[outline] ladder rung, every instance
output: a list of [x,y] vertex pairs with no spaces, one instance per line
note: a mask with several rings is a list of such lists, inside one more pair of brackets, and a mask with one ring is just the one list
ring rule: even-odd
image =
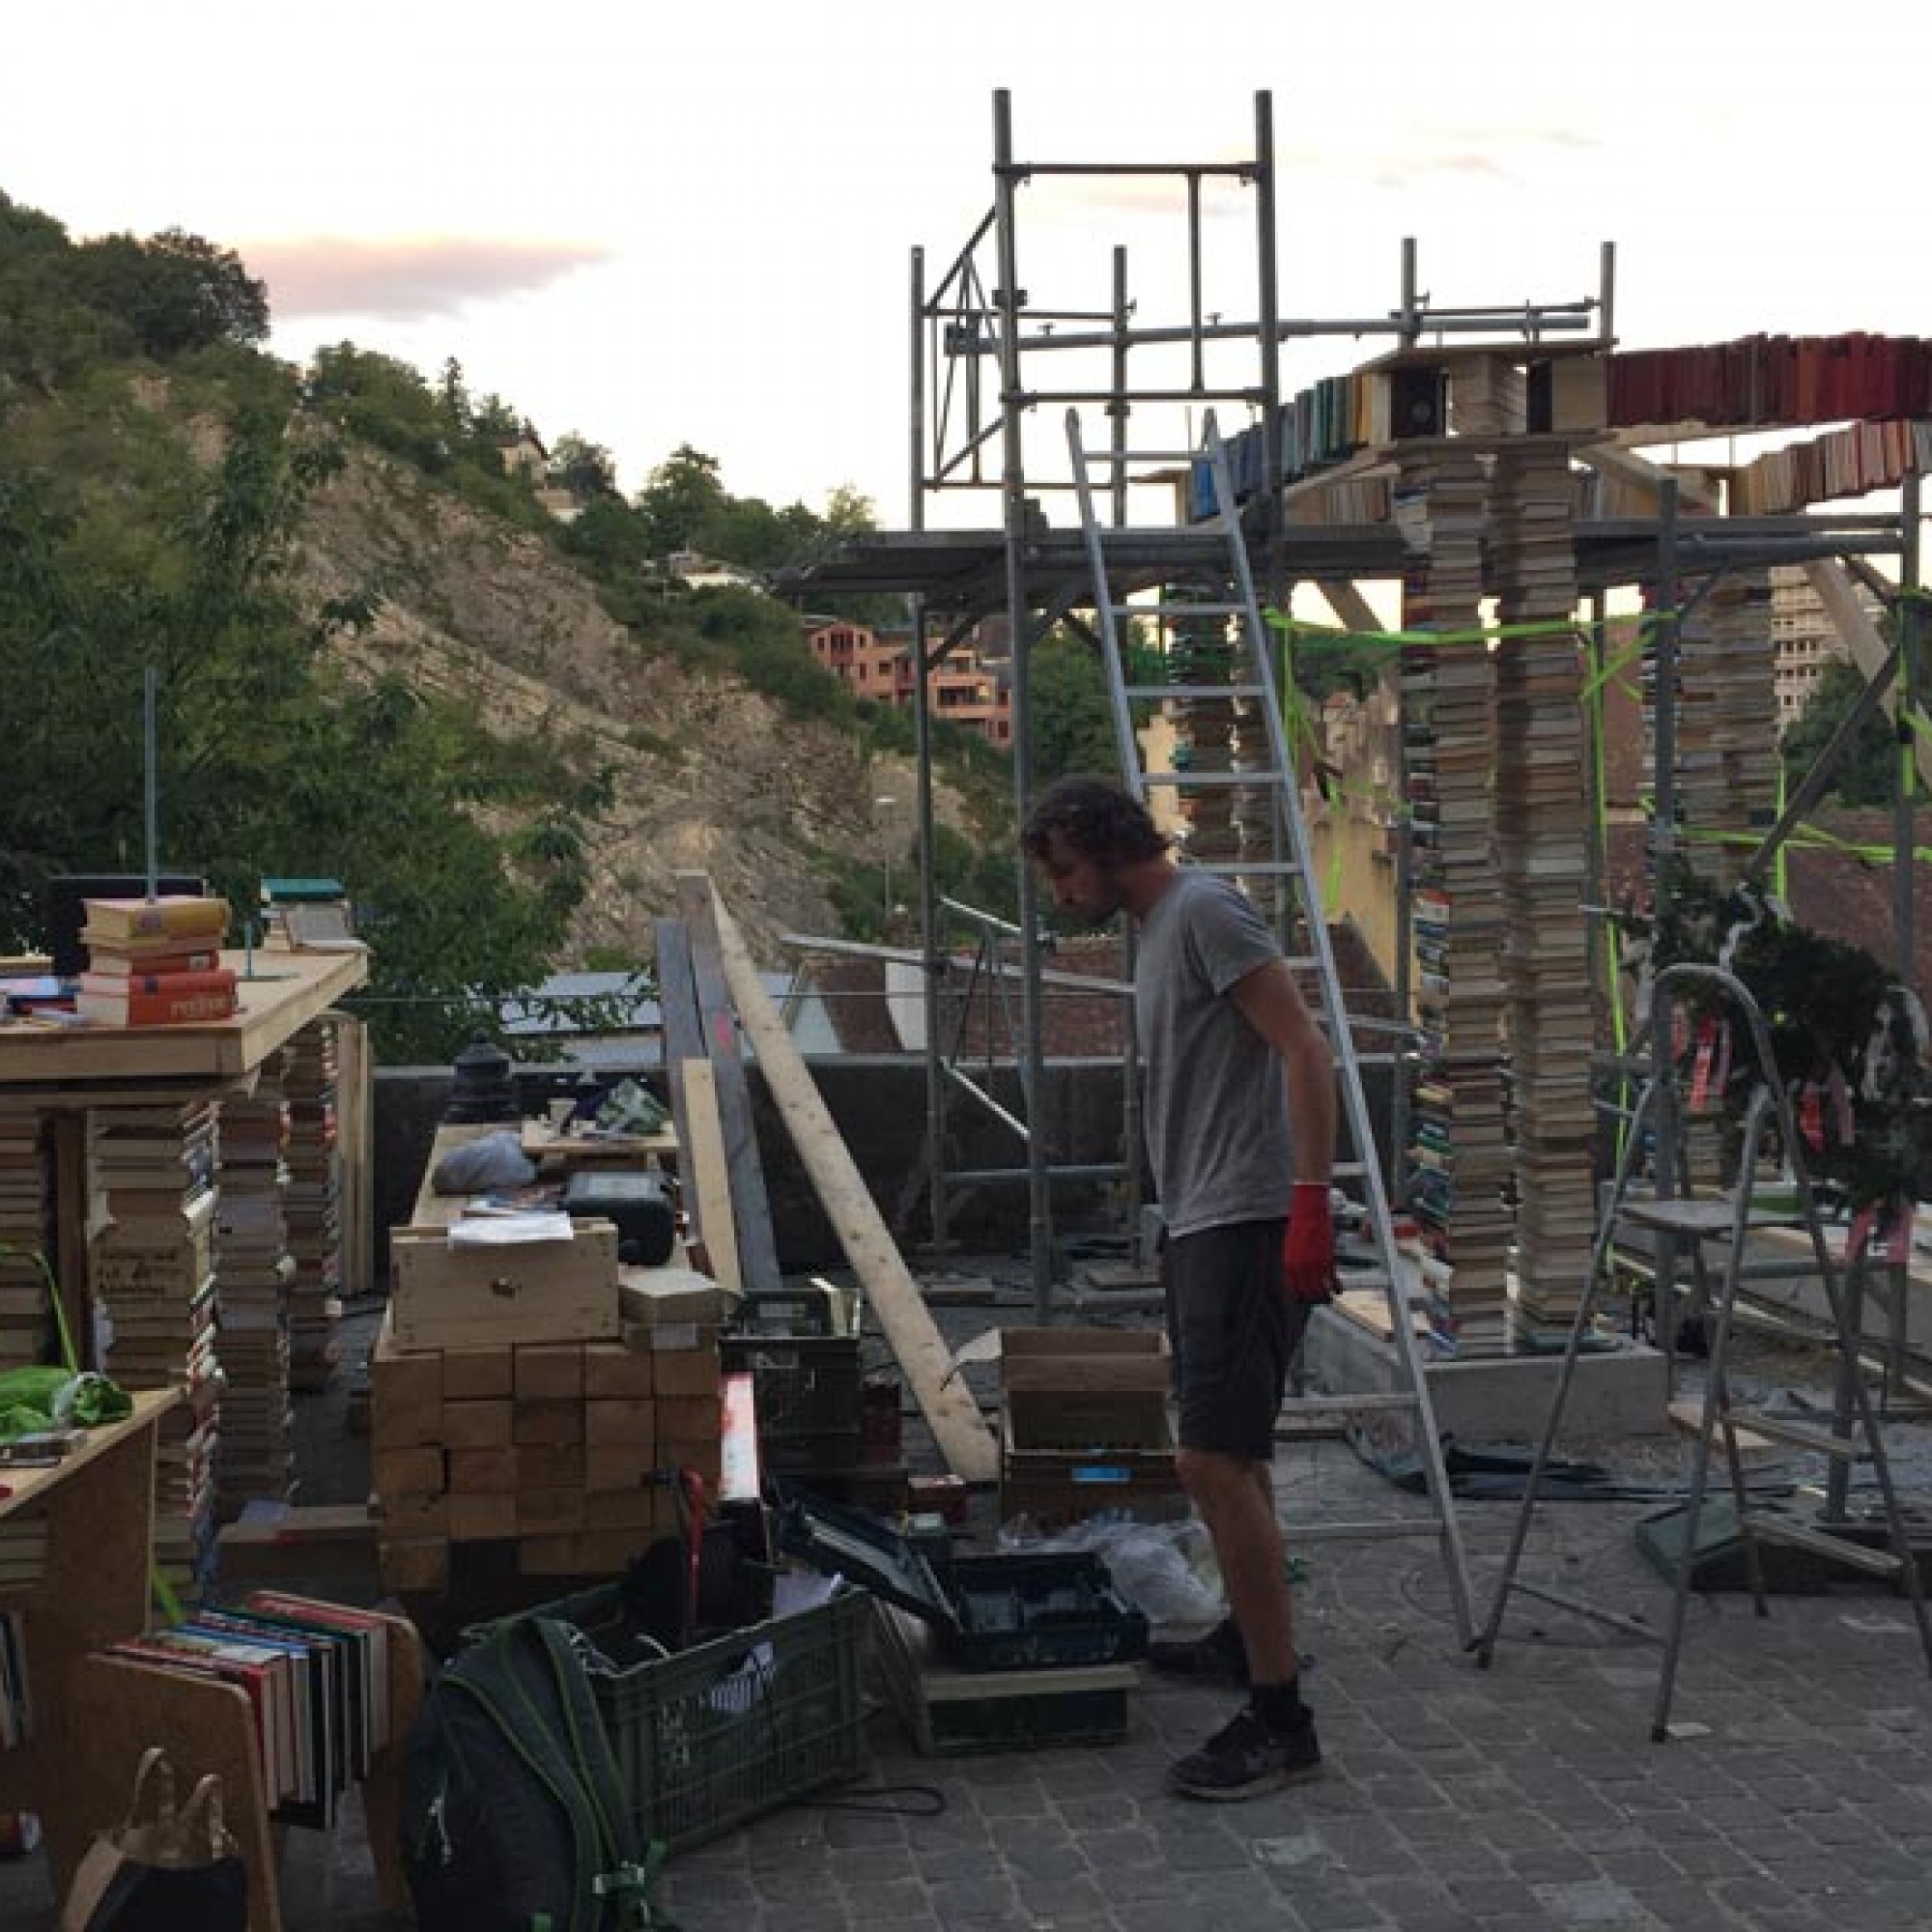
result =
[[1197,862],[1191,868],[1220,877],[1231,878],[1252,876],[1298,876],[1307,869],[1300,862],[1293,860],[1220,863],[1216,861]]
[[1280,1413],[1285,1416],[1328,1414],[1414,1409],[1419,1398],[1412,1392],[1396,1391],[1333,1395],[1289,1396],[1284,1399]]
[[1390,1540],[1417,1536],[1440,1536],[1445,1532],[1439,1517],[1392,1519],[1383,1520],[1349,1521],[1296,1520],[1287,1533],[1291,1543],[1296,1546],[1323,1542]]
[[1129,685],[1122,688],[1124,696],[1131,699],[1172,700],[1179,702],[1207,697],[1240,698],[1255,700],[1268,699],[1273,695],[1266,687],[1251,684],[1191,685],[1190,684]]
[[[1730,1234],[1736,1225],[1736,1207],[1730,1202],[1706,1199],[1641,1200],[1626,1198],[1618,1210],[1620,1215],[1642,1227],[1661,1232],[1719,1239]],[[1746,1229],[1803,1227],[1802,1215],[1752,1208],[1747,1211]]]
[[1871,1548],[1814,1526],[1768,1513],[1746,1510],[1740,1520],[1749,1535],[1760,1541],[1803,1549],[1883,1577],[1902,1574],[1903,1565],[1900,1556],[1891,1548]]
[[1179,787],[1189,786],[1270,788],[1279,786],[1282,781],[1278,773],[1270,769],[1249,773],[1187,773],[1183,772],[1149,773],[1143,775],[1142,783]]
[[1733,1424],[1751,1430],[1764,1436],[1812,1450],[1830,1457],[1849,1462],[1870,1461],[1870,1448],[1859,1438],[1841,1436],[1814,1423],[1761,1410],[1732,1410],[1730,1418]]
[[1115,452],[1110,450],[1082,450],[1083,460],[1090,465],[1106,466],[1162,462],[1192,462],[1203,456],[1204,452],[1193,450],[1146,449]]
[[1115,615],[1159,619],[1166,618],[1180,619],[1208,616],[1247,615],[1246,604],[1239,602],[1160,603],[1152,604],[1116,603],[1110,607]]

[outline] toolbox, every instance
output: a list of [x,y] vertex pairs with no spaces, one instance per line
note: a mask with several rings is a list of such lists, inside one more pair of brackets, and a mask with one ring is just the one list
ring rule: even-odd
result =
[[1103,1562],[1092,1551],[1060,1551],[934,1560],[873,1518],[814,1497],[797,1497],[781,1511],[776,1534],[780,1548],[827,1575],[835,1574],[920,1618],[932,1629],[943,1661],[962,1672],[1001,1672],[1122,1663],[1146,1654],[1147,1618],[1118,1595]]
[[671,1255],[675,1239],[674,1212],[664,1175],[645,1171],[579,1171],[571,1174],[564,1184],[561,1206],[570,1216],[609,1221],[616,1228],[618,1260],[623,1265],[662,1266]]

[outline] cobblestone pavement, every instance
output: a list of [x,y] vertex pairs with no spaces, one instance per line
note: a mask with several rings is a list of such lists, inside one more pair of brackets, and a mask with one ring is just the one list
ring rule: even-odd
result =
[[[1129,1735],[1113,1746],[967,1757],[918,1757],[889,1708],[867,1720],[871,1787],[929,1786],[944,1804],[934,1817],[894,1814],[909,1798],[843,1793],[793,1806],[672,1861],[660,1897],[684,1932],[810,1932],[860,1926],[1024,1928],[1029,1932],[1341,1932],[1359,1927],[1416,1932],[1788,1932],[1932,1925],[1932,1694],[1908,1603],[1876,1585],[1774,1599],[1763,1621],[1743,1594],[1693,1598],[1668,1744],[1648,1741],[1661,1653],[1634,1635],[1519,1598],[1491,1669],[1479,1669],[1462,1649],[1435,1540],[1314,1545],[1298,1598],[1299,1638],[1327,1760],[1321,1780],[1241,1805],[1201,1805],[1163,1793],[1163,1766],[1220,1723],[1231,1693],[1150,1677],[1133,1696]],[[1669,1592],[1632,1536],[1652,1503],[1561,1501],[1540,1509],[1522,1574],[1662,1630]],[[358,1819],[328,1839],[292,1833],[284,1864],[289,1932],[373,1932],[381,1925]],[[1285,1513],[1398,1508],[1381,1480],[1334,1444],[1277,1458]],[[1462,1505],[1481,1620],[1516,1515],[1511,1502]],[[0,1867],[0,1929],[51,1926],[37,1861]]]

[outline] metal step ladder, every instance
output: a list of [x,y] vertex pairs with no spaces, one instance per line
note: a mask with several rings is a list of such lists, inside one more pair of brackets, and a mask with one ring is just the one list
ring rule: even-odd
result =
[[[1087,451],[1077,409],[1065,418],[1073,473],[1109,686],[1122,773],[1131,793],[1144,804],[1151,787],[1170,787],[1183,796],[1232,786],[1267,800],[1268,856],[1201,860],[1201,868],[1287,896],[1298,944],[1288,959],[1304,990],[1314,982],[1312,1009],[1333,1050],[1353,1159],[1336,1166],[1333,1179],[1357,1198],[1373,1246],[1374,1265],[1346,1275],[1349,1287],[1379,1288],[1385,1296],[1400,1388],[1373,1393],[1291,1395],[1284,1404],[1279,1440],[1302,1441],[1325,1421],[1355,1425],[1378,1410],[1408,1416],[1432,1512],[1365,1521],[1305,1520],[1293,1524],[1293,1537],[1306,1543],[1426,1535],[1437,1537],[1460,1639],[1467,1645],[1475,1633],[1467,1565],[1408,1293],[1408,1274],[1400,1260],[1357,1050],[1314,875],[1296,772],[1284,723],[1270,642],[1259,603],[1223,440],[1211,411],[1206,417],[1203,445],[1190,451]],[[1182,706],[1206,699],[1240,701],[1264,727],[1265,760],[1236,771],[1149,770],[1132,714],[1137,702]],[[1205,456],[1212,487],[1211,514],[1200,522],[1159,529],[1101,521],[1094,472],[1193,462]],[[1129,659],[1124,627],[1143,622],[1212,627],[1227,655],[1228,676],[1220,682],[1151,681]],[[1125,545],[1145,558],[1150,536],[1158,536],[1157,582],[1137,562],[1134,584],[1123,582],[1114,560]],[[1183,585],[1202,590],[1201,601],[1170,594]],[[1157,601],[1131,601],[1151,589]]]
[[[1638,1099],[1595,1240],[1590,1279],[1579,1301],[1543,1435],[1529,1474],[1492,1604],[1475,1649],[1481,1665],[1491,1664],[1511,1596],[1518,1593],[1572,1610],[1664,1647],[1650,1737],[1665,1741],[1715,1447],[1721,1446],[1734,1517],[1757,1616],[1769,1615],[1760,1547],[1777,1544],[1901,1584],[1911,1602],[1928,1669],[1932,1671],[1932,1620],[1872,1401],[1859,1363],[1860,1339],[1827,1241],[1787,1091],[1779,1075],[1762,1011],[1744,983],[1722,968],[1681,963],[1658,974],[1639,1044],[1649,1041],[1652,1070]],[[1620,1224],[1656,1237],[1655,1291],[1659,1337],[1668,1348],[1678,1316],[1680,1254],[1688,1257],[1696,1307],[1708,1320],[1708,1366],[1678,1547],[1671,1610],[1663,1633],[1518,1575],[1543,1479]],[[1834,1409],[1828,1429],[1815,1414],[1735,1406],[1726,1368],[1735,1306],[1747,1271],[1745,1252],[1751,1230],[1768,1227],[1803,1228],[1808,1236],[1816,1276],[1826,1291],[1837,1366]],[[1681,1117],[1668,1047],[1673,999],[1683,992],[1721,996],[1745,1027],[1754,1058],[1755,1079],[1728,1194],[1696,1198],[1680,1189]],[[1752,1502],[1743,1470],[1740,1438],[1747,1432],[1824,1455],[1833,1468],[1837,1527],[1805,1521]],[[1842,1508],[1843,1474],[1855,1463],[1869,1467],[1881,1498],[1888,1547],[1876,1548],[1848,1533],[1856,1527]],[[1773,1132],[1795,1185],[1796,1211],[1766,1211],[1752,1203],[1759,1159]],[[1645,1146],[1656,1150],[1654,1189],[1637,1192],[1633,1179]],[[1704,1250],[1721,1246],[1724,1264],[1713,1290]]]

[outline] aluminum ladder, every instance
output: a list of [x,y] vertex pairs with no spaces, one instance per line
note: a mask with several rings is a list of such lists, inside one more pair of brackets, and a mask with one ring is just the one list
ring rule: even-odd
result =
[[[1787,1089],[1779,1074],[1763,1013],[1746,985],[1723,968],[1683,962],[1657,974],[1645,1028],[1652,1067],[1628,1130],[1594,1245],[1590,1279],[1579,1301],[1549,1410],[1484,1630],[1474,1645],[1480,1664],[1491,1664],[1511,1596],[1518,1593],[1557,1605],[1664,1647],[1650,1733],[1653,1742],[1666,1741],[1714,1448],[1721,1445],[1746,1573],[1758,1617],[1769,1615],[1760,1546],[1781,1545],[1901,1584],[1911,1603],[1928,1670],[1932,1670],[1932,1629],[1915,1550],[1859,1359],[1860,1336],[1848,1311],[1839,1267],[1830,1254]],[[1657,1236],[1655,1290],[1660,1339],[1668,1339],[1676,1323],[1678,1252],[1687,1247],[1695,1289],[1708,1305],[1709,1333],[1706,1378],[1678,1547],[1671,1607],[1664,1633],[1518,1575],[1544,1475],[1621,1222]],[[1814,1413],[1734,1408],[1725,1370],[1736,1303],[1745,1275],[1748,1231],[1772,1226],[1804,1229],[1831,1312],[1838,1392],[1828,1429]],[[1681,991],[1720,998],[1744,1022],[1756,1072],[1728,1197],[1694,1198],[1679,1189],[1680,1111],[1670,1053],[1672,1000]],[[1834,1472],[1832,1492],[1843,1526],[1841,1471],[1853,1463],[1869,1464],[1880,1495],[1888,1547],[1876,1548],[1752,1503],[1744,1474],[1738,1435],[1745,1430],[1823,1455]],[[1772,1131],[1795,1184],[1796,1211],[1766,1211],[1751,1201],[1759,1157]],[[1656,1187],[1647,1193],[1632,1189],[1639,1153],[1648,1141],[1657,1149]],[[1710,1293],[1703,1246],[1721,1243],[1724,1260],[1715,1294]]]
[[[1314,1424],[1352,1422],[1382,1410],[1407,1417],[1432,1513],[1348,1522],[1318,1517],[1292,1529],[1299,1543],[1435,1535],[1438,1542],[1460,1639],[1466,1647],[1475,1635],[1468,1568],[1379,1162],[1352,1022],[1348,1013],[1311,861],[1311,847],[1269,643],[1233,489],[1227,449],[1209,411],[1200,449],[1087,451],[1077,410],[1068,410],[1067,436],[1122,777],[1143,805],[1154,786],[1200,795],[1226,787],[1265,798],[1269,856],[1197,863],[1249,890],[1260,884],[1292,903],[1304,952],[1289,955],[1299,984],[1316,988],[1315,1016],[1332,1046],[1351,1159],[1337,1164],[1333,1179],[1357,1197],[1374,1247],[1375,1266],[1349,1274],[1350,1285],[1383,1290],[1401,1386],[1382,1392],[1289,1395],[1277,1439],[1294,1441]],[[1264,758],[1239,770],[1149,770],[1132,716],[1135,704],[1186,705],[1218,699],[1250,707],[1246,723],[1264,723]],[[1210,514],[1198,522],[1158,528],[1101,521],[1096,504],[1095,470],[1124,481],[1132,469],[1193,465],[1205,456],[1211,488]],[[1229,667],[1223,682],[1151,682],[1129,660],[1122,627],[1145,622],[1215,629]],[[1156,590],[1157,602],[1133,603],[1117,558],[1125,546],[1138,553],[1132,575]],[[1172,596],[1182,585],[1207,587],[1202,601]]]

